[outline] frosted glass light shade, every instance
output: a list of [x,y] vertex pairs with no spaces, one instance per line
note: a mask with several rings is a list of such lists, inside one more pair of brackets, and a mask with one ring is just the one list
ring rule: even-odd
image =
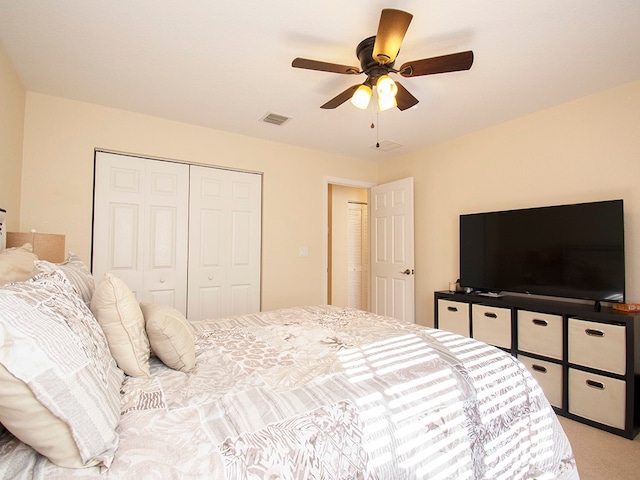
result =
[[370,87],[366,85],[360,85],[354,93],[351,99],[351,103],[358,108],[362,109],[366,109],[368,106],[372,95],[372,91]]
[[388,110],[397,106],[397,102],[395,96],[387,97],[378,96],[378,105],[379,111],[383,111]]
[[384,98],[395,97],[397,93],[398,89],[396,83],[387,75],[383,75],[379,77],[376,85],[377,87],[377,93],[380,98]]

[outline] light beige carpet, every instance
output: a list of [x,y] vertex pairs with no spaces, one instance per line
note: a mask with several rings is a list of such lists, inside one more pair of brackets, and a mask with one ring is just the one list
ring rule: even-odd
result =
[[560,422],[571,444],[573,450],[581,480],[640,480],[640,434],[633,441],[559,416]]

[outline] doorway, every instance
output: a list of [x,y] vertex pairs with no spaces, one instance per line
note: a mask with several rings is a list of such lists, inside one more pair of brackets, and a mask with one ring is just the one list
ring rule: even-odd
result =
[[330,186],[344,186],[364,189],[367,193],[369,227],[367,248],[369,252],[369,269],[368,288],[369,304],[366,310],[415,323],[415,273],[414,258],[413,177],[406,178],[379,185],[368,183],[325,176],[324,203],[324,222],[323,249],[326,268],[323,284],[325,288],[324,296],[329,304],[337,305],[332,295],[336,290],[332,284],[332,275],[334,251],[330,218],[331,192]]
[[327,206],[328,210],[327,241],[328,251],[327,300],[332,305],[350,307],[365,310],[369,310],[369,261],[368,210],[368,188],[343,185],[329,184],[327,192],[328,202]]

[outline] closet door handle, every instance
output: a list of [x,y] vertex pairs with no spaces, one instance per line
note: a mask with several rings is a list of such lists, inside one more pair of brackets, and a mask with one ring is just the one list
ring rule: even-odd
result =
[[542,326],[544,327],[548,326],[548,322],[544,320],[540,319],[534,319],[533,318],[532,323],[538,326]]

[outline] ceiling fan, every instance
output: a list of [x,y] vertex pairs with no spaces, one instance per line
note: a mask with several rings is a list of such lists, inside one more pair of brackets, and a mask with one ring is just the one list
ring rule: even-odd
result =
[[343,65],[296,57],[292,63],[292,67],[343,74],[366,74],[367,78],[362,84],[353,85],[320,107],[324,109],[334,109],[350,99],[356,107],[367,109],[375,86],[378,97],[378,106],[381,111],[397,106],[401,110],[405,110],[420,102],[407,89],[390,78],[389,73],[398,74],[404,77],[411,77],[466,70],[471,68],[474,58],[473,51],[467,51],[407,62],[398,69],[393,68],[402,42],[413,16],[409,12],[393,9],[382,9],[377,34],[360,42],[356,49],[356,55],[360,62],[360,68],[352,66]]

